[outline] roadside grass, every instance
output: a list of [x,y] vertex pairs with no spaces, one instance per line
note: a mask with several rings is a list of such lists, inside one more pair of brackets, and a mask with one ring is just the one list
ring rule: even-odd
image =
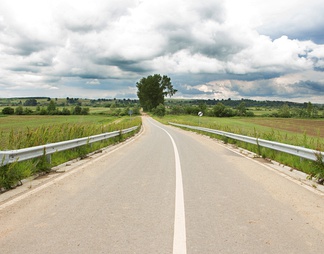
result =
[[199,125],[208,128],[220,130],[234,133],[279,142],[308,148],[316,150],[324,150],[324,119],[319,120],[313,119],[306,120],[279,118],[256,118],[240,117],[227,118],[205,117],[191,116],[187,115],[179,116],[174,116],[168,115],[161,118],[155,118],[165,124],[169,122],[198,126]]
[[[90,115],[88,116],[11,116],[0,119],[0,141],[1,146],[0,150],[11,150],[41,145],[84,137],[124,129],[135,126],[141,125],[141,117],[118,117],[94,116]],[[1,160],[0,163],[0,191],[6,190],[21,184],[21,180],[36,174],[42,174],[50,172],[51,168],[73,159],[79,158],[84,159],[90,153],[96,151],[100,152],[100,149],[122,141],[138,132],[139,128],[136,131],[105,140],[82,146],[77,148],[55,153],[51,157],[51,161],[49,162],[46,154],[39,158],[21,162],[17,162],[2,166]]]
[[[0,150],[16,149],[41,144],[46,144],[46,142],[53,142],[64,141],[69,134],[73,136],[72,138],[81,137],[82,133],[93,135],[100,133],[102,127],[111,126],[114,121],[118,121],[124,118],[93,115],[85,115],[78,116],[74,115],[66,116],[52,116],[30,115],[23,115],[21,116],[11,115],[0,118]],[[78,129],[73,131],[73,126]],[[78,133],[74,132],[78,130]],[[32,140],[27,140],[29,138]]]
[[[324,119],[320,120],[312,119],[307,120],[279,118],[241,118],[237,117],[231,118],[200,117],[196,116],[174,116],[168,115],[162,118],[154,118],[165,124],[172,122],[189,125],[206,127],[207,128],[220,130],[237,134],[293,145],[312,149],[320,151],[324,151]],[[230,143],[251,151],[264,158],[270,159],[304,172],[315,178],[321,183],[324,174],[324,168],[320,164],[319,160],[315,162],[281,152],[251,144],[227,138],[217,135],[204,132],[199,132],[201,133],[221,140],[225,143]]]

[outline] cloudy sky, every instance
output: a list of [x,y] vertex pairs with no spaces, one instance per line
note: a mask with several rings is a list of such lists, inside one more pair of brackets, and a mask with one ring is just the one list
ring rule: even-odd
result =
[[136,98],[136,83],[141,78],[155,73],[169,76],[178,92],[175,97],[180,98],[232,99],[283,100],[302,102],[324,103],[324,0],[318,0],[180,0],[166,0],[160,1],[146,0],[0,0],[0,97],[43,96],[62,98],[68,97],[91,98]]

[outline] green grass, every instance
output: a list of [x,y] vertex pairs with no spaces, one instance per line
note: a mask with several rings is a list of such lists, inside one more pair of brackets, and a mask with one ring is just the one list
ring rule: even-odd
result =
[[[1,117],[0,120],[0,150],[4,150],[15,149],[32,146],[33,145],[41,145],[41,140],[38,144],[32,142],[31,137],[37,136],[47,142],[52,142],[63,141],[66,136],[61,134],[67,134],[67,129],[73,126],[83,128],[88,128],[88,131],[84,134],[91,135],[98,134],[102,126],[110,125],[116,121],[120,121],[124,118],[98,116],[94,115],[80,116],[70,115],[72,116],[45,116],[33,115],[21,116],[11,115],[13,116]],[[20,140],[19,146],[14,140]],[[81,133],[75,135],[80,138]],[[97,128],[99,130],[93,130]]]
[[[9,150],[18,149],[35,146],[62,141],[91,136],[97,134],[119,130],[141,125],[141,117],[113,117],[89,115],[87,116],[9,116],[0,118],[0,138],[1,150]],[[51,167],[58,165],[75,158],[83,158],[91,152],[96,151],[115,143],[120,142],[140,130],[138,129],[131,133],[120,135],[113,138],[61,152],[54,153],[51,157],[51,164],[48,163],[45,155],[40,158],[33,159],[28,161],[18,162],[2,166],[0,161],[0,191],[8,189],[22,182],[21,180],[37,173],[46,173],[50,171]]]
[[[285,119],[263,118],[237,118],[239,117],[229,118],[201,117],[195,116],[171,116],[169,115],[162,118],[155,118],[158,120],[166,124],[172,122],[189,125],[200,126],[224,131],[263,139],[305,147],[316,150],[323,151],[324,149],[324,136],[317,130],[323,126],[324,128],[324,120],[299,120]],[[320,162],[314,162],[304,159],[300,159],[299,157],[280,152],[239,141],[203,132],[204,135],[208,135],[214,138],[222,139],[225,143],[231,143],[243,148],[251,151],[265,158],[268,158],[297,169],[313,176],[323,176],[323,167],[319,166]],[[278,121],[275,125],[270,123],[274,121]],[[305,130],[312,134],[308,135]],[[297,122],[299,126],[295,127]]]
[[[240,117],[227,118],[205,117],[191,116],[187,115],[179,116],[174,116],[168,115],[162,118],[158,118],[158,120],[166,124],[172,122],[190,125],[199,125],[205,127],[234,133],[249,136],[285,143],[293,145],[301,146],[317,150],[324,150],[324,137],[320,131],[318,126],[323,126],[323,133],[324,131],[324,120],[311,119],[300,121],[302,120],[284,119],[280,119],[276,126],[271,126],[271,122],[278,121],[278,118],[254,118]],[[298,121],[299,125],[297,129],[289,123],[294,121]],[[312,134],[307,134],[306,129]]]

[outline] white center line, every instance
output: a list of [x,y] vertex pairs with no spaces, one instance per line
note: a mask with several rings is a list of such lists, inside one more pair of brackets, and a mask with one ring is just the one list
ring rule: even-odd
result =
[[175,204],[175,216],[174,227],[173,250],[173,254],[186,254],[186,237],[185,216],[184,201],[183,188],[183,184],[182,177],[180,160],[178,150],[174,140],[168,131],[151,122],[155,126],[165,131],[170,138],[173,145],[175,158],[176,174],[176,181]]

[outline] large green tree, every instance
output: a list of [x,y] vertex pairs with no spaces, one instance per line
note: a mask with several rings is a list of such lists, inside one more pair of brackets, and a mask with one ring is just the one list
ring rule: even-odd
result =
[[178,90],[174,89],[171,83],[171,79],[165,75],[161,76],[160,74],[155,74],[147,77],[143,77],[136,85],[138,89],[137,96],[138,94],[139,101],[144,111],[151,111],[155,108],[160,104],[164,104],[164,99],[166,96],[170,96],[174,95]]

